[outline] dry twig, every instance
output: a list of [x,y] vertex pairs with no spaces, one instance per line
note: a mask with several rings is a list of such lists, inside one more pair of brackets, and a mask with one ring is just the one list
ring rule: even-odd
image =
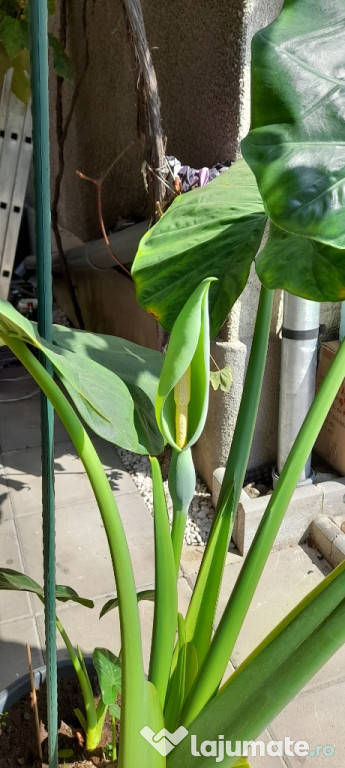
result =
[[33,671],[30,645],[27,642],[26,646],[27,656],[29,669],[31,690],[31,703],[34,710],[35,722],[36,733],[38,750],[38,756],[41,763],[43,762],[42,749],[41,742],[40,725],[37,702],[36,689],[35,690]]

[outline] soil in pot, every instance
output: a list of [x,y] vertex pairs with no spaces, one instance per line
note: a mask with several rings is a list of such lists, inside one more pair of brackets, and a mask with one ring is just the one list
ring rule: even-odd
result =
[[[0,714],[0,768],[48,768],[47,734],[46,715],[46,686],[44,682],[37,690],[37,698],[40,722],[43,763],[39,761],[34,715],[30,694],[23,697],[5,713]],[[86,751],[84,743],[84,736],[78,720],[73,713],[76,706],[83,711],[83,701],[81,696],[78,682],[76,678],[59,677],[58,684],[58,701],[59,723],[58,748],[61,755],[59,759],[59,767],[64,768],[104,768],[111,763],[105,758],[104,749],[111,741],[111,720],[107,716],[100,747],[91,754]],[[96,676],[93,681],[96,704],[99,699],[99,691]]]

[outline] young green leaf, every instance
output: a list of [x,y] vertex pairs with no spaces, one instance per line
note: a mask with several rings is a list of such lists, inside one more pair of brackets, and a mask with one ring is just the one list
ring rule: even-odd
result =
[[209,391],[209,334],[208,291],[213,278],[209,278],[202,282],[189,298],[176,320],[170,339],[159,382],[156,404],[156,416],[158,424],[165,439],[176,451],[186,450],[196,442],[203,429],[207,414]]
[[10,59],[14,59],[23,47],[24,41],[27,43],[27,33],[23,28],[23,24],[16,18],[6,15],[0,20],[0,41],[4,47],[4,48]]
[[222,369],[214,371],[210,371],[210,378],[211,384],[214,390],[218,390],[220,388],[222,392],[227,392],[230,390],[232,382],[232,377],[230,365],[228,364]]
[[115,704],[117,695],[121,690],[121,667],[116,656],[109,650],[105,648],[95,648],[93,655],[93,663],[97,673],[99,685],[101,690],[102,697],[104,704],[108,705]]
[[53,65],[55,70],[58,75],[66,80],[71,83],[73,83],[73,72],[70,60],[65,52],[63,47],[60,41],[53,35],[48,34],[49,44],[53,51]]

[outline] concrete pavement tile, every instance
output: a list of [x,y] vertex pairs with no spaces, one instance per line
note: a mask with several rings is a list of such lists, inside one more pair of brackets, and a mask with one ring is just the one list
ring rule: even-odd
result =
[[192,590],[189,584],[185,578],[182,577],[178,579],[178,609],[181,614],[185,617],[190,601],[192,593]]
[[[8,451],[26,448],[40,445],[41,441],[40,428],[40,398],[38,393],[29,400],[25,400],[14,403],[0,404],[0,446],[3,451]],[[57,416],[55,419],[55,442],[60,442],[66,440],[67,434],[65,429]],[[33,389],[32,382],[30,382],[31,392]]]
[[153,519],[148,510],[139,493],[131,493],[129,494],[121,494],[117,499],[118,508],[122,519],[131,555],[136,582],[138,588],[144,588],[154,583],[154,553],[153,530]]
[[[328,564],[319,556],[318,552],[305,545],[303,548],[298,546],[272,552],[269,557],[232,656],[233,663],[237,666],[253,649],[286,615],[314,586],[322,581],[326,573],[330,570]],[[218,620],[231,592],[240,569],[240,562],[226,566],[220,596],[216,619]]]
[[[23,568],[22,559],[17,540],[17,535],[14,520],[9,519],[1,522],[0,529],[0,565],[5,568],[11,568],[22,572]],[[1,590],[0,595],[0,621],[17,618],[31,614],[31,606],[26,593]]]
[[[4,452],[3,456],[6,467],[6,479],[11,491],[11,497],[15,516],[41,511],[41,450],[39,446],[25,450]],[[92,499],[93,495],[89,480],[85,473],[81,462],[76,455],[73,445],[69,440],[56,446],[54,463],[55,475],[55,503],[57,508]]]
[[[289,757],[291,768],[297,768],[303,763],[304,768],[311,768],[317,764],[317,757],[321,764],[327,757],[327,764],[333,768],[343,768],[344,763],[345,743],[344,721],[345,681],[313,692],[309,691],[297,697],[276,717],[269,728],[275,739],[282,739],[286,736],[295,741],[302,740],[307,742],[310,748],[310,754],[303,757]],[[324,747],[324,754],[321,753]]]
[[[265,755],[265,756],[257,754],[256,756],[251,756],[249,760],[251,768],[290,768],[290,764],[287,758],[283,758],[279,756]],[[263,741],[267,746],[267,743],[273,740],[271,735],[267,729],[258,737],[257,741]],[[258,753],[259,753],[259,748],[257,749]]]
[[[183,574],[190,584],[194,586],[205,549],[203,546],[185,546],[183,548],[181,562],[181,569]],[[227,553],[226,560],[226,566],[236,565],[240,568],[243,562],[243,557],[239,554],[237,550],[232,550]]]
[[4,470],[0,468],[0,523],[6,520],[13,518],[13,510],[10,495],[10,491],[6,481]]
[[95,435],[90,435],[92,441],[102,462],[113,491],[116,497],[120,494],[134,492],[137,490],[135,485],[124,465],[115,446]]
[[[97,598],[93,610],[77,604],[67,603],[63,605],[57,603],[57,614],[74,648],[79,645],[84,655],[92,655],[94,647],[107,647],[117,655],[120,649],[120,628],[117,608],[99,619],[99,612],[109,597]],[[45,647],[44,616],[42,612],[36,616],[40,640],[43,648]],[[57,632],[57,639],[58,659],[69,658],[67,650],[59,632]]]
[[6,622],[0,624],[0,689],[3,689],[18,678],[28,673],[28,664],[25,644],[29,643],[31,648],[33,668],[35,668],[43,664],[43,658],[37,631],[36,623],[34,618],[23,618],[13,621]]
[[[62,507],[56,510],[56,577],[57,583],[67,584],[75,589],[83,596],[92,598],[112,591],[114,587],[114,578],[104,530],[96,502],[92,501],[69,507]],[[26,572],[33,578],[42,584],[42,559],[41,555],[42,525],[40,514],[23,515],[17,519],[18,534]]]

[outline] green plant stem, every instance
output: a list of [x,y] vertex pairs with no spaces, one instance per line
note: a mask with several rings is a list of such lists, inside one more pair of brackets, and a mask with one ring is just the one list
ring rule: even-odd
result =
[[177,581],[175,575],[174,553],[172,545],[169,520],[160,467],[157,458],[150,457],[153,487],[154,521],[155,551],[155,604],[153,628],[149,674],[149,679],[156,688],[162,709],[165,701],[173,652],[174,648],[177,623]]
[[173,508],[173,518],[171,534],[171,539],[173,548],[174,556],[176,579],[178,576],[185,531],[188,509],[177,509]]
[[269,554],[302,469],[313,446],[331,405],[343,380],[345,371],[345,339],[323,381],[292,448],[278,481],[277,485],[265,512],[215,634],[194,688],[183,714],[183,721],[186,725],[192,721],[214,693],[222,678]]
[[116,759],[117,754],[116,745],[116,725],[115,718],[113,715],[111,719],[112,731],[112,760],[115,761]]
[[188,641],[192,641],[197,651],[199,663],[203,660],[209,646],[221,580],[243,482],[247,466],[261,392],[267,353],[273,301],[273,292],[261,286],[257,315],[252,344],[241,402],[235,429],[210,535],[205,551],[195,587],[186,617],[186,629]]
[[119,759],[119,767],[134,765],[137,758],[136,738],[141,738],[139,732],[142,726],[140,712],[144,700],[145,680],[143,664],[139,617],[134,576],[126,538],[117,506],[110,486],[102,465],[90,439],[73,409],[59,388],[25,344],[16,338],[8,336],[4,339],[9,347],[37,382],[51,402],[70,436],[75,446],[88,475],[102,517],[111,556],[119,604],[122,650],[123,686],[122,696],[123,702],[121,725],[121,747]]
[[71,662],[78,678],[83,697],[86,716],[86,745],[87,749],[92,751],[98,746],[101,736],[104,718],[100,726],[98,720],[92,687],[90,681],[88,674],[84,670],[69,638],[61,622],[57,616],[56,621],[56,626],[64,642],[70,657]]

